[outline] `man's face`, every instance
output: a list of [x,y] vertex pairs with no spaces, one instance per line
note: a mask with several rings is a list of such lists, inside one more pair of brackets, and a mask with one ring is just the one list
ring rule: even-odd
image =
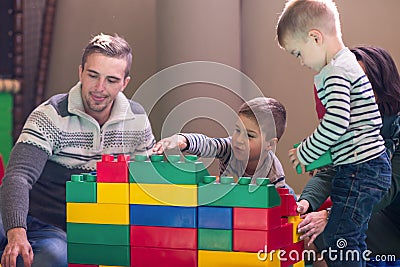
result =
[[102,124],[107,120],[110,114],[113,102],[117,95],[125,89],[131,77],[124,78],[126,66],[127,62],[123,59],[108,57],[99,53],[93,53],[87,57],[87,60],[84,66],[79,66],[79,75],[82,86],[82,98],[86,113],[90,115]]

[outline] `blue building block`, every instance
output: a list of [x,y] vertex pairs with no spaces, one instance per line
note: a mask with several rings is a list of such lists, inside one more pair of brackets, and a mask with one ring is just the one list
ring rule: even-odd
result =
[[130,204],[130,225],[155,226],[173,227],[188,228],[197,228],[197,207],[188,207],[166,206],[146,205],[142,205]]
[[230,207],[209,207],[203,206],[205,207],[198,207],[198,228],[220,229],[224,229],[228,230],[232,229],[233,213],[233,209]]

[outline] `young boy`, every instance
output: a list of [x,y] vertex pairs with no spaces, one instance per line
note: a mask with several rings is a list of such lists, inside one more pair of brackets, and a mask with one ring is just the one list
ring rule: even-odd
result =
[[258,97],[242,104],[238,112],[238,117],[233,135],[225,138],[211,138],[201,134],[187,133],[180,133],[161,140],[154,146],[153,151],[159,154],[163,153],[165,149],[169,149],[178,148],[189,153],[204,157],[215,157],[219,159],[220,163],[220,175],[227,176],[241,177],[242,176],[253,177],[253,183],[255,178],[262,177],[268,177],[273,184],[277,187],[288,187],[292,194],[294,194],[293,190],[285,184],[285,178],[282,166],[280,162],[274,153],[278,141],[283,134],[286,127],[286,111],[284,106],[278,101],[272,98]]
[[328,255],[327,260],[331,266],[366,266],[363,256],[369,256],[363,252],[366,250],[365,233],[373,205],[379,201],[390,185],[391,175],[391,168],[385,150],[384,142],[379,133],[382,123],[371,85],[355,57],[342,42],[339,14],[333,0],[292,0],[287,2],[278,22],[277,29],[277,36],[279,44],[285,50],[298,58],[302,64],[318,72],[314,78],[314,82],[317,89],[318,96],[327,111],[314,133],[303,141],[298,148],[289,151],[289,157],[294,167],[300,163],[304,171],[304,166],[319,158],[324,152],[330,149],[337,173],[333,180],[331,197],[333,204],[327,227],[323,234],[327,246],[337,252],[335,255]]

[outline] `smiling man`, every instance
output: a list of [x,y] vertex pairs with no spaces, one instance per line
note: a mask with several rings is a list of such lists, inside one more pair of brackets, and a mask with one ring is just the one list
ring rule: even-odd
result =
[[79,68],[79,82],[67,93],[54,96],[35,109],[28,118],[20,136],[13,149],[0,191],[1,214],[2,220],[0,227],[0,245],[1,263],[3,267],[25,266],[56,267],[67,266],[67,250],[65,216],[65,185],[71,174],[94,171],[97,163],[102,154],[130,154],[132,158],[137,153],[145,153],[152,148],[155,142],[149,120],[141,105],[127,99],[123,93],[130,80],[129,73],[132,61],[131,47],[122,37],[101,34],[94,37],[85,48]]

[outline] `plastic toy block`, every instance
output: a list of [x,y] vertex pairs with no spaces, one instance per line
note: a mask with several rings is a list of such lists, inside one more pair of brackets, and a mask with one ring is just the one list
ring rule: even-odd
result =
[[[330,150],[328,150],[318,158],[318,159],[311,163],[305,166],[305,171],[308,172],[313,170],[316,169],[324,167],[333,163],[331,154]],[[299,174],[303,173],[302,172],[301,166],[299,164],[296,168],[296,172]],[[299,145],[299,143],[294,145],[294,148],[297,148]]]
[[285,253],[281,255],[281,267],[288,267],[300,261],[302,261],[303,258],[304,242],[297,242],[299,243],[294,243],[281,249],[282,253],[284,251]]
[[233,229],[252,230],[269,230],[279,228],[281,224],[281,213],[280,206],[265,209],[259,208],[233,208]]
[[96,195],[96,183],[94,182],[87,182],[83,180],[83,175],[71,175],[71,181],[67,181],[66,184],[66,202],[71,202],[92,203],[96,203],[97,200]]
[[129,225],[129,205],[121,204],[85,203],[67,203],[66,212],[66,216],[67,222],[82,223],[104,224],[108,224]]
[[69,267],[98,267],[98,265],[86,264],[73,264],[69,263],[68,266]]
[[197,250],[170,249],[162,248],[151,248],[135,247],[131,247],[131,267],[193,267],[197,267]]
[[130,183],[130,204],[155,205],[182,206],[197,206],[197,185],[169,184],[146,184]]
[[130,246],[103,245],[93,244],[85,244],[67,243],[68,255],[68,262],[71,263],[94,264],[112,265],[123,266],[130,266]]
[[198,231],[198,249],[205,250],[230,251],[232,251],[232,230],[216,229],[205,229],[199,228]]
[[130,205],[130,225],[155,226],[173,227],[188,228],[197,228],[197,207],[184,207],[164,206],[142,205]]
[[276,250],[288,245],[292,244],[293,239],[292,234],[293,229],[291,224],[283,225],[279,228],[264,231],[254,230],[233,230],[233,251],[252,252],[257,252],[261,250],[266,249],[268,253],[272,250]]
[[288,223],[291,223],[293,226],[293,243],[296,243],[301,241],[300,238],[301,234],[299,233],[297,228],[299,223],[300,223],[302,219],[301,220],[300,215],[296,215],[298,216],[289,216],[288,219]]
[[116,162],[113,155],[106,154],[101,156],[103,161],[97,162],[97,182],[124,183],[128,183],[128,171],[129,155],[118,155]]
[[280,267],[280,261],[278,257],[279,250],[272,254],[239,252],[212,251],[204,250],[199,250],[198,255],[198,267],[256,267]]
[[298,262],[294,264],[293,263],[293,267],[305,267],[305,263],[303,260]]
[[[205,184],[200,184],[198,190],[198,201],[199,205],[214,206],[237,207],[262,208],[268,208],[280,205],[280,198],[276,190],[274,185],[270,184],[265,185],[249,184],[240,184],[240,178],[238,183],[222,183],[216,182]],[[268,182],[268,179],[257,178],[257,181]],[[222,179],[221,182],[225,182]]]
[[162,184],[182,184],[193,185],[197,184],[201,181],[204,176],[209,175],[208,171],[202,162],[166,162],[162,161],[154,162],[149,161],[139,162],[130,162],[129,167],[129,181],[133,183]]
[[143,226],[130,226],[131,232],[130,241],[130,245],[136,247],[150,247],[165,248],[184,249],[197,250],[197,228],[177,228],[165,227]]
[[224,229],[230,230],[232,227],[233,209],[229,207],[198,207],[198,228]]
[[297,209],[297,205],[296,200],[295,200],[293,195],[289,194],[280,194],[281,200],[281,216],[294,216],[298,215]]
[[104,203],[125,204],[129,204],[129,184],[127,183],[99,183],[98,181],[97,186],[97,203]]
[[67,242],[74,243],[98,244],[109,245],[118,245],[129,246],[130,242],[129,238],[130,234],[130,230],[129,225],[96,224],[72,223],[67,223]]

